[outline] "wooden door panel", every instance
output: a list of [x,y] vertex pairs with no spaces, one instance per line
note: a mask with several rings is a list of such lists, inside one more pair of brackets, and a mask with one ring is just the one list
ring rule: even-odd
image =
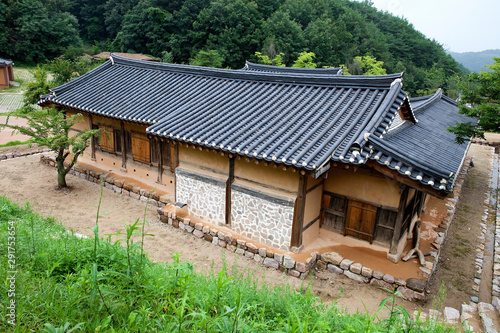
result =
[[342,233],[344,231],[345,215],[346,199],[342,197],[338,196],[333,196],[328,194],[324,194],[322,201],[322,220],[321,227],[329,230],[338,232]]
[[350,200],[348,206],[346,227],[345,230],[345,234],[348,235],[372,242],[374,233],[377,210],[377,207],[364,203],[352,200]]

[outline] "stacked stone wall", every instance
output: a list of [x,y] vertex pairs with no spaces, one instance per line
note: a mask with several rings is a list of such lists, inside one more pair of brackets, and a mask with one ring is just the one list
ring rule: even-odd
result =
[[198,238],[203,239],[212,245],[221,247],[250,259],[268,268],[275,269],[297,278],[304,279],[312,273],[325,280],[329,274],[333,280],[336,275],[343,275],[358,282],[365,283],[378,287],[382,287],[390,291],[398,290],[402,298],[412,301],[424,300],[426,282],[413,278],[405,280],[377,271],[348,259],[335,252],[330,252],[322,254],[315,252],[304,261],[296,261],[288,254],[280,253],[272,248],[258,246],[251,242],[242,239],[240,235],[221,230],[212,225],[207,225],[202,222],[193,222],[189,217],[182,218],[167,210],[167,206],[158,209],[160,221],[173,227],[178,228]]
[[216,224],[225,223],[225,182],[217,178],[192,172],[182,168],[176,168],[176,201],[187,204],[188,205],[190,214]]
[[27,156],[36,154],[50,152],[50,149],[44,148],[37,148],[32,151],[26,152],[17,152],[2,154],[0,154],[0,161],[9,159]]
[[290,246],[291,235],[292,231],[294,204],[294,198],[267,194],[257,190],[251,189],[238,185],[233,185],[231,193],[231,220],[232,228],[239,234],[252,239],[265,243],[282,250],[288,250]]
[[[128,182],[124,179],[117,178],[109,175],[109,174],[86,169],[76,165],[71,169],[69,173],[82,179],[99,184],[102,182],[104,187],[124,196],[127,196],[143,202],[149,202],[149,206],[158,207],[162,207],[172,202],[172,197],[167,194],[161,194],[156,192],[152,192],[145,189],[141,188],[134,183]],[[40,161],[53,167],[56,167],[55,157],[53,156],[41,155]]]

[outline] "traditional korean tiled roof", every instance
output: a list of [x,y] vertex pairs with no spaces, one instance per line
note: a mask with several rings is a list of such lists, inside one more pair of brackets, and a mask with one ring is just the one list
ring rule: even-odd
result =
[[0,58],[0,66],[6,66],[14,63],[13,62],[12,60]]
[[[385,134],[376,133],[367,137],[368,141],[364,147],[365,151],[356,154],[362,158],[374,160],[403,175],[435,189],[451,193],[456,178],[462,166],[469,144],[468,142],[460,145],[454,142],[455,137],[453,133],[448,132],[447,128],[454,125],[458,122],[467,122],[472,120],[459,114],[457,103],[444,95],[440,89],[433,95],[416,98],[410,100],[415,115],[419,122],[415,124],[399,119],[398,125]],[[352,153],[347,157],[352,159]]]
[[[113,55],[109,61],[83,76],[51,90],[51,94],[43,96],[40,103],[48,102],[108,117],[151,125],[146,129],[149,134],[168,138],[173,140],[312,171],[318,176],[327,170],[331,161],[359,164],[366,163],[367,159],[375,159],[384,165],[389,157],[402,162],[402,173],[413,179],[418,179],[413,173],[407,174],[408,168],[421,170],[426,176],[421,179],[428,185],[431,176],[441,191],[450,191],[452,187],[440,188],[439,183],[449,171],[447,164],[448,155],[427,153],[418,143],[422,139],[432,140],[439,137],[428,133],[437,130],[445,132],[443,150],[453,147],[453,140],[444,129],[426,121],[417,123],[407,95],[402,89],[402,74],[375,76],[351,76],[324,74],[298,74],[294,72],[263,72],[248,70],[230,70],[140,61]],[[406,120],[401,120],[401,129],[402,135],[388,133],[392,123],[401,116]],[[462,159],[465,151],[461,145],[455,152]],[[428,160],[422,160],[422,154],[429,155]],[[396,165],[389,163],[388,167],[396,170]],[[443,103],[452,105],[443,96]],[[423,118],[429,117],[426,112],[422,111]],[[406,136],[414,145],[405,142]],[[454,172],[456,163],[452,163]]]
[[246,63],[242,70],[261,72],[280,73],[305,74],[311,74],[315,75],[319,74],[334,75],[342,75],[342,68],[339,67],[335,68],[303,68],[283,67],[273,66],[253,63],[246,60]]
[[[158,61],[158,60],[140,53],[114,53],[114,55],[132,59],[150,61]],[[109,59],[113,53],[109,52],[102,52],[100,53],[90,57],[96,59]]]

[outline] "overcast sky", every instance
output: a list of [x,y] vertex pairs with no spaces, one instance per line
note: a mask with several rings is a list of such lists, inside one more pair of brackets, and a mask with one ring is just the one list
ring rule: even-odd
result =
[[456,52],[481,51],[491,49],[500,49],[500,0],[371,0],[377,9],[389,12],[396,16],[406,18],[416,29],[424,34],[429,38],[434,39],[444,46],[445,50]]

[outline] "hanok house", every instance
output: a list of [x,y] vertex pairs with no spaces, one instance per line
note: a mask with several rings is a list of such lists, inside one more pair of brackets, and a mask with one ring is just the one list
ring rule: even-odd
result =
[[455,103],[438,91],[434,95],[410,100],[402,88],[402,74],[375,76],[342,76],[339,69],[317,70],[302,70],[247,64],[243,70],[227,70],[133,60],[113,55],[109,61],[85,75],[54,89],[40,101],[42,105],[53,104],[64,108],[68,114],[82,113],[86,121],[74,129],[97,128],[102,130],[101,140],[92,144],[87,157],[99,164],[124,170],[128,173],[166,185],[171,184],[177,201],[188,205],[190,214],[212,223],[227,226],[239,234],[283,250],[300,250],[314,245],[318,240],[355,238],[367,244],[373,243],[386,247],[389,259],[398,261],[414,222],[420,214],[428,195],[444,198],[453,191],[455,181],[463,163],[468,144],[457,145],[446,127],[463,120]]
[[0,58],[0,89],[5,89],[9,88],[10,84],[10,81],[14,81],[13,66],[13,61],[6,59],[4,59]]

